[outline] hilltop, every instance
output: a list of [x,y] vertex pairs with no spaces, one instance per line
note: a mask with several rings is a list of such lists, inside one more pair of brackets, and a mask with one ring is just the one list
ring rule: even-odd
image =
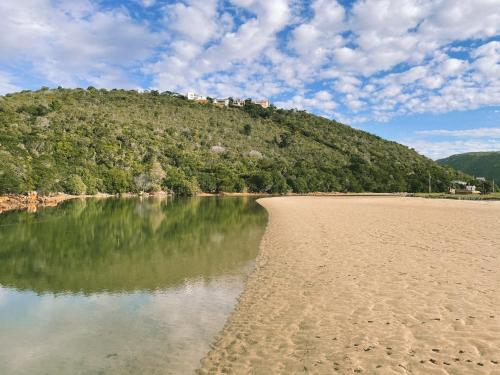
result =
[[454,155],[437,161],[440,164],[446,166],[450,166],[456,169],[477,177],[484,177],[490,180],[494,180],[500,184],[500,152],[473,152],[471,153],[466,153]]
[[282,193],[289,191],[300,193],[316,191],[385,192],[408,191],[413,192],[426,191],[428,187],[428,173],[432,174],[433,191],[446,191],[450,180],[457,178],[457,171],[442,166],[404,146],[336,122],[301,111],[262,107],[248,102],[241,108],[220,108],[210,104],[198,104],[175,93],[141,92],[120,90],[76,89],[59,89],[52,90],[26,91],[0,97],[0,194],[24,192],[34,190],[43,193],[61,191],[73,194],[111,193],[168,190],[181,194],[192,194],[198,192],[236,192],[240,191]]

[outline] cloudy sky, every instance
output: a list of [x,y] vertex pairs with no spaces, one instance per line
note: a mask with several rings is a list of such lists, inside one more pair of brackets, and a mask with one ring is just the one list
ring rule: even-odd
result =
[[500,150],[500,0],[182,0],[0,0],[0,94],[45,86],[154,89],[182,92],[193,91],[211,96],[266,97],[279,107],[305,109],[406,144],[433,158],[467,151]]

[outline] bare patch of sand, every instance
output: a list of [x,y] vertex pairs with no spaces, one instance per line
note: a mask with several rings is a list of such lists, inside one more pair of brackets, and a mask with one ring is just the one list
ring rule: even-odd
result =
[[256,267],[236,308],[210,352],[202,362],[201,374],[223,373],[242,374],[347,374],[356,373],[379,374],[500,374],[500,203],[450,201],[409,198],[391,198],[276,197],[259,200],[269,213],[270,219]]

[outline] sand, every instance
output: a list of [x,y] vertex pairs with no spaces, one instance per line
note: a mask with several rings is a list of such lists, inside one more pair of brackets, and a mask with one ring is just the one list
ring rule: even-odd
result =
[[250,275],[240,300],[221,334],[202,363],[199,373],[262,374],[500,374],[500,202],[473,202],[403,198],[276,197],[258,200],[268,210],[270,217],[254,272]]

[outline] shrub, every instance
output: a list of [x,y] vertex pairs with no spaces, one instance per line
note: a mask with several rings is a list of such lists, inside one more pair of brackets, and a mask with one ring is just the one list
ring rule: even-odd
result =
[[66,181],[65,185],[65,192],[66,192],[73,195],[81,195],[86,194],[87,190],[87,187],[80,176],[78,175],[70,175]]
[[268,172],[264,171],[259,171],[261,172],[257,172],[250,176],[248,183],[249,189],[252,192],[269,192],[273,185],[273,179],[272,175]]
[[164,184],[167,189],[175,194],[182,196],[190,196],[195,194],[199,191],[199,187],[197,181],[193,178],[189,178],[183,171],[179,169],[172,169],[167,170],[165,179],[164,180]]

